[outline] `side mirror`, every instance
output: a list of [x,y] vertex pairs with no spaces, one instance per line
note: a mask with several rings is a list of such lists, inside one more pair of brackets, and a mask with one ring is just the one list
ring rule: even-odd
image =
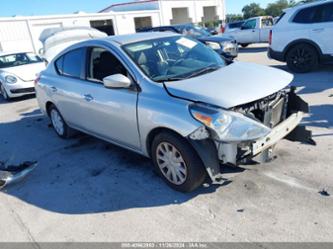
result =
[[121,74],[116,74],[108,76],[103,79],[103,83],[106,89],[107,88],[129,88],[131,85],[131,80],[127,77]]

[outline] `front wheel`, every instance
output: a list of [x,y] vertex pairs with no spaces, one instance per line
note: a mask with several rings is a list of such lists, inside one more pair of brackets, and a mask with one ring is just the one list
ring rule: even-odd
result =
[[162,132],[155,137],[152,146],[152,158],[156,169],[166,183],[174,189],[181,192],[190,192],[196,189],[202,185],[206,177],[206,172],[203,164],[196,152],[184,138],[170,132]]
[[240,44],[242,48],[245,48],[249,46],[251,44]]
[[306,44],[300,44],[293,47],[287,52],[286,57],[287,64],[290,70],[296,73],[306,73],[311,71],[315,69],[318,65],[319,61],[319,57],[317,52],[315,48],[310,45]]

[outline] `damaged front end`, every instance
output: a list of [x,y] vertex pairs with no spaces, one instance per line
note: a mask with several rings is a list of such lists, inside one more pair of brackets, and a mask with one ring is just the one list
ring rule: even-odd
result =
[[204,124],[205,126],[191,134],[189,138],[193,146],[198,152],[205,165],[213,183],[222,183],[224,180],[221,175],[220,164],[231,164],[235,165],[243,163],[249,160],[256,160],[260,162],[266,162],[270,160],[272,155],[272,151],[276,143],[284,138],[293,141],[298,141],[304,143],[315,144],[311,137],[311,131],[306,130],[306,126],[299,126],[304,114],[309,112],[309,105],[299,97],[295,92],[295,88],[290,88],[278,92],[265,98],[246,104],[235,107],[229,110],[222,110],[218,111],[214,108],[200,105],[195,105],[191,110],[193,117]]

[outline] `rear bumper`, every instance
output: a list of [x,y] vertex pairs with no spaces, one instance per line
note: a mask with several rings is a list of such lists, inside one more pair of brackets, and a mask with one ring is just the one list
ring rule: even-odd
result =
[[269,48],[268,51],[268,57],[271,59],[273,59],[283,62],[285,61],[284,54],[283,52],[274,51],[273,49]]

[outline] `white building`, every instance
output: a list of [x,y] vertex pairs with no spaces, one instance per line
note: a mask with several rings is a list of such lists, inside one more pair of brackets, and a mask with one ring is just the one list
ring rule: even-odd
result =
[[196,23],[217,20],[225,20],[225,0],[186,0],[182,1],[176,0],[142,0],[128,3],[113,5],[97,13],[91,14],[81,13],[66,15],[33,16],[0,18],[0,51],[9,51],[22,50],[38,52],[42,47],[39,38],[42,31],[47,28],[75,26],[86,26],[93,27],[105,32],[109,35],[126,34],[133,33],[140,28],[150,26],[157,26],[191,22]]
[[[113,12],[126,12],[147,10],[156,11],[158,12],[160,20],[160,25],[165,25],[185,23],[198,23],[210,21],[225,20],[226,14],[226,8],[225,0],[139,0],[126,3],[115,4],[101,11],[103,13],[112,11]],[[135,21],[136,27],[143,26],[150,24],[154,27],[154,23],[150,15],[145,18],[137,18]]]

